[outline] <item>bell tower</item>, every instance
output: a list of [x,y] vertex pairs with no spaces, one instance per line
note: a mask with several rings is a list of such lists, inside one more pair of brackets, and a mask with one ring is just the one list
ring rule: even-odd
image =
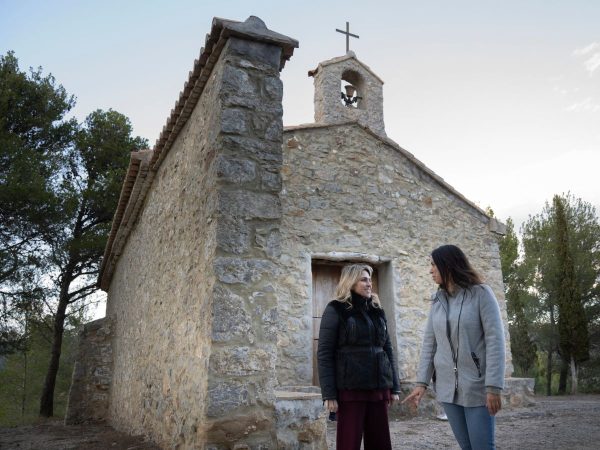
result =
[[335,124],[356,121],[382,137],[386,137],[383,116],[383,81],[367,66],[357,59],[354,51],[348,51],[346,55],[321,62],[315,70],[309,71],[308,75],[314,77],[314,94],[315,122],[322,124]]

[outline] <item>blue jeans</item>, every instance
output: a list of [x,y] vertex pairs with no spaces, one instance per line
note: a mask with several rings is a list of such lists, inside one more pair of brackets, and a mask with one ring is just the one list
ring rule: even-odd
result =
[[462,450],[495,450],[495,441],[494,436],[495,422],[495,418],[489,414],[486,406],[474,407],[465,407],[450,403],[442,403],[444,409],[455,437]]

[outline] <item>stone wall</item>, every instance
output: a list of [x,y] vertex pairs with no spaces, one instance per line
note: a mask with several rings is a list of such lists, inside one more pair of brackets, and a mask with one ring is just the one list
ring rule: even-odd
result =
[[70,425],[85,423],[104,422],[108,416],[109,392],[111,380],[113,356],[111,339],[112,335],[112,324],[110,319],[104,318],[85,324],[79,335],[78,354],[74,367],[67,409],[65,416],[65,424]]
[[209,366],[207,409],[208,449],[223,449],[246,445],[250,448],[274,448],[276,439],[275,424],[275,372],[277,324],[278,317],[276,292],[277,276],[282,272],[279,266],[281,206],[279,196],[281,185],[280,173],[282,158],[282,84],[279,78],[279,65],[281,50],[278,46],[231,39],[223,51],[226,68],[222,75],[220,101],[223,109],[217,163],[218,188],[217,247],[214,268],[215,275],[212,335],[212,348]]
[[221,64],[212,69],[215,76],[209,81],[190,118],[157,171],[141,212],[115,269],[108,293],[107,316],[114,319],[114,372],[111,390],[110,423],[118,429],[134,434],[146,434],[163,447],[191,448],[204,439],[203,427],[207,397],[208,360],[210,356],[212,292],[215,280],[212,265],[216,244],[217,227],[214,219],[218,198],[216,190],[215,137],[212,131],[218,127],[220,116],[214,112],[219,96],[218,78],[224,69]]
[[277,306],[273,276],[281,272],[278,266],[282,145],[282,86],[278,73],[297,42],[268,30],[260,19],[252,17],[242,24],[218,19],[213,24],[213,36],[206,37],[213,54],[201,59],[208,69],[199,78],[205,85],[188,119],[158,160],[156,171],[139,216],[118,259],[110,283],[107,315],[114,319],[114,370],[110,401],[110,423],[117,428],[135,434],[146,434],[164,448],[276,448],[275,377]]
[[[499,301],[505,325],[507,346],[509,341],[497,238],[488,229],[488,217],[442,184],[434,174],[415,163],[414,157],[391,142],[377,137],[357,124],[325,126],[319,125],[290,128],[284,132],[283,195],[282,261],[285,266],[279,298],[282,327],[279,337],[278,377],[281,384],[312,384],[312,370],[312,291],[310,266],[312,257],[333,252],[361,253],[386,263],[382,267],[391,273],[387,277],[386,298],[381,298],[392,326],[396,331],[393,344],[398,350],[400,380],[414,380],[425,321],[429,310],[430,294],[436,289],[429,274],[429,253],[441,244],[454,243],[462,248],[493,289]],[[511,354],[507,352],[507,377],[512,373]]]

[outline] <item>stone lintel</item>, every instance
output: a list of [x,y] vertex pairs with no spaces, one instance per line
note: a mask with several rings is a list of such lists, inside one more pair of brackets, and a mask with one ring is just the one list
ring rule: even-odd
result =
[[[327,252],[323,253],[312,253],[311,256],[313,260],[318,259],[318,260],[337,261],[367,262],[373,264],[378,264],[392,261],[392,258],[382,256],[353,252]],[[407,253],[399,250],[401,254],[407,255]]]
[[300,392],[292,391],[275,391],[276,399],[279,400],[309,400],[316,399],[321,400],[321,394],[319,393]]

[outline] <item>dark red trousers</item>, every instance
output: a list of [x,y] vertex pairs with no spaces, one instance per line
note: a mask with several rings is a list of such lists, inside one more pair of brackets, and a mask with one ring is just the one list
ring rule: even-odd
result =
[[361,442],[364,433],[364,450],[392,450],[388,420],[388,400],[370,401],[338,401],[336,450],[360,450]]

